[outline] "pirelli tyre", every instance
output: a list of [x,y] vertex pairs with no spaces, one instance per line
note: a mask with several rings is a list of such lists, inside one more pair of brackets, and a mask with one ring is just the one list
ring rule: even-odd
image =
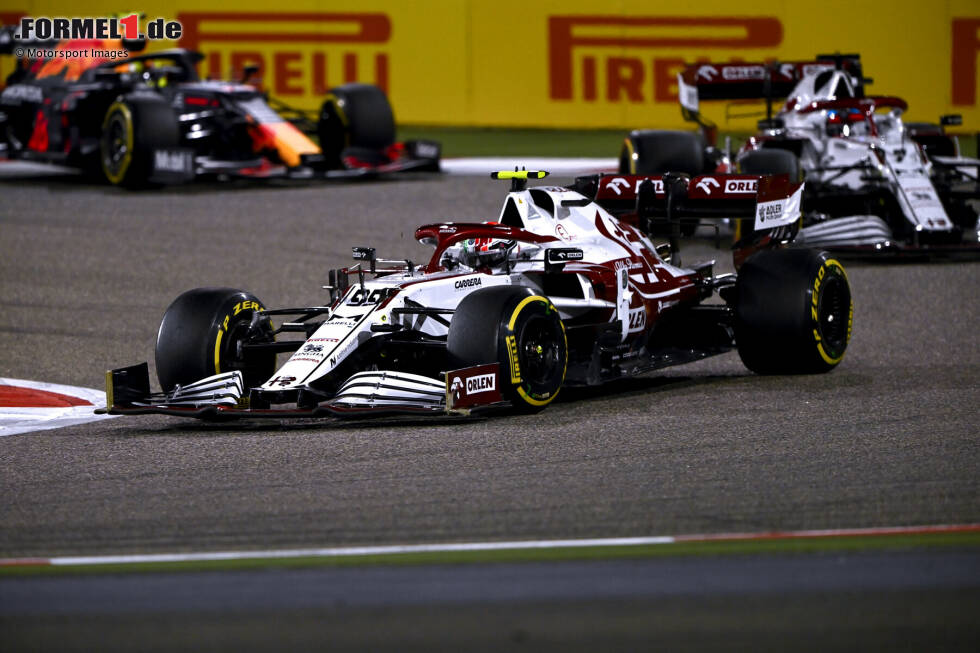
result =
[[263,305],[255,296],[247,292],[230,288],[198,288],[183,293],[166,310],[158,331],[155,353],[157,373],[162,390],[169,391],[179,384],[184,385],[220,373],[238,370],[242,372],[246,389],[261,384],[275,372],[276,354],[267,352],[251,353],[240,347],[247,342],[269,341],[273,340],[271,324],[267,321],[261,323],[257,332],[248,331],[255,310],[263,310]]
[[350,83],[331,89],[323,102],[318,123],[318,135],[322,153],[332,167],[342,167],[341,157],[345,150],[354,149],[360,158],[378,157],[380,164],[383,152],[395,142],[395,125],[393,113],[387,97],[381,89],[374,85],[359,83]]
[[149,185],[152,172],[154,151],[158,148],[172,148],[179,145],[180,134],[177,119],[172,108],[164,98],[152,93],[137,93],[121,97],[110,105],[103,119],[100,139],[99,160],[102,175],[110,184],[134,188]]
[[794,153],[783,149],[770,148],[749,151],[740,156],[737,161],[737,166],[740,173],[747,174],[764,174],[768,175],[779,174],[788,174],[793,181],[799,181],[802,177],[798,158]]
[[499,363],[500,385],[503,396],[520,412],[538,412],[552,402],[560,391],[566,372],[568,348],[564,326],[557,310],[547,298],[537,294],[530,288],[518,286],[497,286],[475,291],[462,300],[454,313],[449,330],[447,345],[451,365],[462,367],[490,363]]
[[[693,132],[666,130],[633,130],[624,140],[620,155],[619,168],[620,174],[647,175],[661,174],[669,172],[684,173],[694,176],[703,173],[705,166],[705,145],[699,134]],[[685,236],[692,236],[696,231],[698,224],[697,220],[685,220],[680,223],[681,233]],[[662,234],[658,232],[654,235],[667,235],[668,231]]]
[[843,358],[850,338],[853,313],[853,303],[847,275],[842,265],[826,253],[805,249],[779,249],[759,251],[744,262],[739,271],[736,284],[735,336],[738,352],[744,364],[758,374],[801,374],[826,372],[837,366]]
[[621,151],[619,165],[620,174],[648,175],[675,172],[696,175],[703,173],[705,157],[705,146],[699,135],[692,132],[665,130],[634,130],[625,138]]

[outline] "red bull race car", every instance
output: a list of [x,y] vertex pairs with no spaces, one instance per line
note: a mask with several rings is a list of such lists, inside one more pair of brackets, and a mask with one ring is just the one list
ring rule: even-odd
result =
[[[840,364],[850,339],[853,305],[844,266],[824,252],[781,247],[795,235],[802,185],[784,176],[732,175],[605,175],[581,178],[571,187],[527,187],[528,178],[541,179],[547,172],[510,171],[492,175],[513,184],[494,223],[432,223],[417,228],[415,238],[434,249],[426,264],[379,257],[372,247],[353,247],[355,265],[328,273],[332,299],[328,305],[270,309],[252,293],[230,288],[197,288],[180,295],[163,314],[154,354],[161,391],[151,392],[147,363],[107,371],[107,412],[114,414],[158,413],[207,419],[239,417],[316,417],[413,413],[440,414],[491,407],[537,412],[552,403],[564,386],[597,384],[736,350],[748,368],[762,374],[820,373]],[[746,221],[754,235],[736,253],[737,274],[714,274],[712,261],[684,267],[674,244],[655,245],[647,234],[654,225],[666,223],[673,242],[682,218],[735,216]],[[290,355],[280,366],[279,353]]]
[[[810,61],[762,63],[700,63],[687,66],[678,76],[679,97],[683,115],[700,126],[700,133],[648,130],[634,131],[626,138],[620,160],[620,172],[651,173],[673,170],[696,174],[706,171],[787,174],[794,178],[805,177],[807,189],[803,199],[804,224],[798,236],[798,244],[853,253],[977,252],[980,233],[978,214],[980,160],[960,156],[958,140],[945,132],[945,126],[960,124],[960,116],[943,116],[938,124],[906,123],[902,117],[908,103],[897,97],[868,95],[859,55],[821,55]],[[702,101],[728,101],[733,114],[750,115],[746,104],[765,100],[765,118],[758,122],[759,131],[734,155],[726,148],[716,148],[716,125],[701,113]]]
[[6,79],[0,98],[0,157],[54,163],[77,168],[95,178],[128,187],[187,181],[199,176],[325,178],[361,177],[400,171],[439,171],[440,144],[428,141],[395,142],[395,122],[388,99],[379,88],[365,84],[348,84],[330,90],[318,115],[312,116],[272,100],[247,80],[254,71],[246,69],[240,82],[199,79],[196,66],[203,55],[189,50],[173,49],[140,54],[144,41],[93,39],[41,43],[18,40],[13,28],[0,28],[0,54],[19,54],[15,71]]

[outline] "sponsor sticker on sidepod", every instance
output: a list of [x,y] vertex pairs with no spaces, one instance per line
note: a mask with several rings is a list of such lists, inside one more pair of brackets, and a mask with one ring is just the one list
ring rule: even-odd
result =
[[802,185],[790,197],[769,201],[757,203],[755,222],[755,230],[763,230],[791,224],[799,218],[802,193]]

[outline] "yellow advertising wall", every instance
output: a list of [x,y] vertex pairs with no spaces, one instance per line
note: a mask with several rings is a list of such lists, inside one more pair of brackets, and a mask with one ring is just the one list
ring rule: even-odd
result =
[[[589,127],[681,126],[676,97],[676,72],[683,61],[718,60],[808,59],[819,52],[860,52],[866,74],[875,80],[868,92],[903,96],[910,103],[909,119],[934,121],[942,113],[962,113],[965,127],[980,130],[980,2],[973,0],[867,2],[850,0],[824,0],[816,4],[773,0],[703,1],[690,5],[632,0],[600,2],[593,0],[367,0],[349,1],[257,0],[219,1],[151,0],[135,7],[149,18],[177,19],[185,26],[180,46],[197,48],[206,55],[201,74],[226,77],[249,62],[261,65],[264,88],[287,102],[305,108],[316,108],[325,89],[352,79],[378,83],[388,90],[399,121],[406,124]],[[0,22],[11,23],[17,15],[64,17],[108,15],[121,9],[118,0],[86,2],[82,14],[78,4],[57,0],[1,0]],[[752,122],[725,119],[724,103],[704,109],[723,128],[751,128]],[[0,62],[0,75],[6,76],[12,63]],[[155,42],[153,48],[173,47],[173,42]]]

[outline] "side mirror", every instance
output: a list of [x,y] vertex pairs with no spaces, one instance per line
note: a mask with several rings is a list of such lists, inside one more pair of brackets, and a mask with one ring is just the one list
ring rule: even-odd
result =
[[365,247],[352,247],[352,258],[357,261],[364,262],[368,262],[370,265],[370,272],[373,274],[376,270],[376,260],[377,260],[375,248]]
[[545,250],[545,266],[546,272],[552,273],[561,272],[567,262],[574,261],[578,261],[583,260],[584,256],[583,250],[576,248],[553,248]]

